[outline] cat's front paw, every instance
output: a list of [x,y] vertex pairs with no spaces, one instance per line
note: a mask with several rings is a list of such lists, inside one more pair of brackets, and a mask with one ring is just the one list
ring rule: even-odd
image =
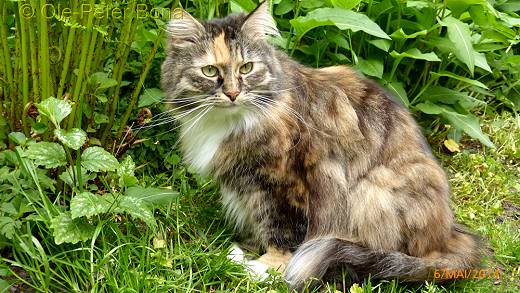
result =
[[237,263],[244,263],[245,259],[245,252],[235,243],[234,242],[230,248],[227,258]]
[[254,279],[258,281],[263,281],[267,279],[270,275],[268,272],[269,266],[257,260],[246,260],[245,263],[246,268],[252,277]]

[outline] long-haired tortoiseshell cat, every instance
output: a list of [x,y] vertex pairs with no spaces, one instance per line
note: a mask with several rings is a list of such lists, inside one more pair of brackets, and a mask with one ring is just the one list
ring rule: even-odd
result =
[[373,82],[359,75],[345,65],[316,69],[299,64],[267,42],[268,36],[279,34],[265,0],[254,12],[201,22],[184,12],[182,19],[173,19],[168,26],[167,56],[162,68],[162,86],[165,91],[170,110],[181,125],[181,146],[186,162],[202,174],[212,176],[220,185],[226,215],[247,244],[256,244],[258,249],[265,252],[259,259],[245,263],[257,271],[272,267],[284,272],[289,288],[303,290],[307,280],[329,277],[344,268],[355,281],[370,276],[374,279],[398,279],[412,282],[433,279],[435,270],[472,268],[479,265],[480,255],[477,239],[455,223],[450,204],[450,189],[445,174],[433,156],[418,127],[406,109],[397,103]]

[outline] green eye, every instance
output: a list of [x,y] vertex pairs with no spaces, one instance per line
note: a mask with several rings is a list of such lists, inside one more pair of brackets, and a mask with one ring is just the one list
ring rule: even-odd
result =
[[208,65],[201,68],[203,74],[209,77],[213,77],[217,75],[218,74],[218,70],[215,66],[209,65]]
[[246,74],[252,71],[253,67],[253,63],[252,62],[248,62],[241,66],[239,70],[241,74]]

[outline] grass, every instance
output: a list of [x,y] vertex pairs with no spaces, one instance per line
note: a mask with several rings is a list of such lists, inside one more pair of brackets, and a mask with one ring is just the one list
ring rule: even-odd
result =
[[[223,220],[217,191],[210,181],[193,176],[181,165],[177,165],[175,173],[169,174],[140,174],[144,184],[154,186],[174,186],[179,188],[181,195],[176,202],[161,210],[156,211],[159,227],[154,232],[141,225],[123,218],[105,222],[98,229],[98,233],[93,241],[76,245],[55,245],[51,239],[21,239],[21,248],[4,258],[1,271],[7,283],[16,283],[15,288],[27,289],[32,287],[37,291],[62,292],[163,292],[167,291],[178,292],[288,292],[281,275],[273,273],[273,279],[263,282],[257,282],[248,276],[243,268],[227,259],[228,248],[233,239],[233,233]],[[484,268],[501,269],[499,281],[493,278],[459,281],[444,287],[433,284],[426,284],[418,287],[400,284],[394,281],[376,283],[368,281],[352,288],[352,292],[520,292],[520,256],[520,118],[508,114],[486,120],[485,130],[497,145],[497,149],[482,149],[473,140],[461,141],[461,153],[451,154],[441,146],[434,151],[448,172],[452,186],[454,207],[458,220],[482,236],[489,253]],[[336,288],[327,284],[323,289],[327,292],[343,291],[349,288]],[[428,138],[434,146],[440,146],[439,134]],[[50,235],[48,231],[39,231],[38,235]],[[42,226],[35,225],[32,229],[46,229]]]

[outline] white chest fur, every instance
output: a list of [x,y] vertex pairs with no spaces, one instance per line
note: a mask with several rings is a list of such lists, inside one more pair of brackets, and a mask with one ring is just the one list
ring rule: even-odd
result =
[[194,124],[187,122],[181,129],[181,133],[182,139],[181,143],[186,162],[200,174],[207,175],[212,166],[212,160],[222,144],[230,135],[238,131],[246,131],[255,125],[257,121],[256,115],[246,110],[242,110],[237,107],[237,110],[229,109],[215,108],[207,113]]

